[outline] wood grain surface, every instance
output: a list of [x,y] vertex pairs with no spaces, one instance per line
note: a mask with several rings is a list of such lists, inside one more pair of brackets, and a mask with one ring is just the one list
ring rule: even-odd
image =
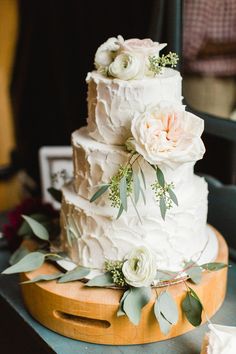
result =
[[[167,336],[162,334],[153,313],[153,306],[155,299],[155,290],[153,290],[153,296],[151,301],[143,308],[140,324],[135,326],[125,317],[118,318],[116,314],[120,299],[123,293],[122,290],[92,288],[86,288],[83,283],[78,281],[64,284],[59,284],[54,281],[44,282],[22,285],[22,291],[25,304],[32,316],[42,324],[56,332],[68,337],[93,343],[118,345],[127,344],[140,344],[166,340],[180,335],[193,329],[192,325],[184,317],[181,310],[181,304],[186,292],[186,286],[182,283],[169,287],[168,291],[170,291],[177,304],[179,312],[179,321],[171,330]],[[190,285],[198,295],[202,302],[205,310],[203,313],[203,324],[206,320],[206,313],[209,318],[214,315],[221,305],[225,297],[227,273],[227,268],[216,272],[208,272],[204,274],[200,285]],[[29,280],[40,274],[49,274],[57,271],[53,265],[45,263],[41,268],[33,272],[21,274],[21,280]],[[228,262],[228,249],[223,237],[215,230],[219,243],[219,253],[216,261],[221,262]],[[159,292],[164,288],[156,290]]]

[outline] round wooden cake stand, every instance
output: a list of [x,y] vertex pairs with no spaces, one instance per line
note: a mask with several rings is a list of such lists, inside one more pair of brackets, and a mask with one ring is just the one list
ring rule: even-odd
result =
[[[179,310],[179,319],[177,324],[173,327],[168,335],[162,334],[153,313],[153,306],[156,295],[155,290],[153,290],[153,299],[143,308],[140,323],[137,327],[131,323],[126,316],[118,317],[116,315],[120,299],[123,293],[122,290],[99,288],[86,288],[83,283],[79,281],[68,283],[60,284],[55,281],[23,284],[22,287],[23,297],[27,308],[33,317],[46,327],[65,336],[75,339],[100,344],[124,345],[131,344],[141,344],[164,340],[183,334],[193,329],[193,327],[186,319],[181,310],[181,303],[186,294],[186,286],[182,283],[170,286],[168,290],[175,299]],[[204,273],[200,285],[190,285],[198,295],[204,307],[203,316],[203,322],[206,321],[205,312],[209,318],[215,314],[221,305],[225,297],[227,276],[227,268],[214,272],[208,272]],[[53,265],[45,263],[41,268],[35,271],[21,274],[21,281],[29,280],[40,274],[46,274],[55,273],[56,269]],[[224,238],[215,230],[219,243],[219,253],[216,261],[228,263],[228,249]],[[163,291],[163,288],[156,288],[157,292]]]

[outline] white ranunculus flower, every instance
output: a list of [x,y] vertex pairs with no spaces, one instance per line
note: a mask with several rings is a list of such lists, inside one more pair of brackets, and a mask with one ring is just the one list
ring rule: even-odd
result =
[[141,64],[138,56],[134,54],[130,53],[120,53],[114,60],[110,65],[109,68],[109,74],[114,77],[123,80],[128,80],[133,79],[138,75],[141,68]]
[[151,164],[158,165],[166,165],[174,169],[180,164],[190,162],[194,162],[202,158],[205,151],[204,145],[201,139],[201,135],[204,127],[204,123],[202,119],[190,113],[183,111],[174,111],[173,108],[160,108],[160,107],[141,114],[137,113],[136,117],[132,120],[131,131],[133,138],[133,144],[137,152],[143,156],[143,158]]
[[122,42],[124,41],[122,37],[120,36],[117,37],[119,38],[112,37],[110,38],[97,49],[95,56],[95,65],[97,69],[100,67],[106,67],[110,65],[114,58],[114,53],[119,49]]
[[144,246],[140,246],[131,251],[124,263],[122,269],[126,282],[130,285],[134,287],[147,287],[151,285],[155,278],[156,274],[156,269],[157,267],[155,257],[151,250]]

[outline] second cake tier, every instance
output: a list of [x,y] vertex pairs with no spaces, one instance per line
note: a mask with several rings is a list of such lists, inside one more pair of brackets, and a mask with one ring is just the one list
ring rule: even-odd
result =
[[205,180],[193,174],[193,163],[185,163],[174,169],[164,165],[161,167],[167,183],[173,183],[173,188],[178,200],[178,206],[174,205],[167,213],[164,221],[161,215],[159,204],[152,188],[156,178],[155,171],[140,155],[133,168],[142,169],[146,182],[146,189],[142,185],[146,199],[146,204],[141,196],[136,207],[140,216],[140,221],[134,207],[128,197],[128,212],[124,211],[118,220],[117,218],[118,208],[112,207],[108,189],[100,198],[91,203],[90,199],[103,184],[108,184],[119,169],[120,165],[124,166],[129,161],[130,155],[123,146],[108,145],[97,142],[89,137],[87,128],[82,128],[73,134],[72,138],[74,169],[74,181],[69,185],[63,188],[63,198],[61,218],[62,234],[65,249],[76,263],[86,266],[102,269],[105,258],[121,260],[134,247],[145,245],[152,249],[156,254],[158,269],[178,270],[184,267],[184,261],[192,259],[196,260],[207,245],[208,239],[206,231],[207,197],[208,192]]

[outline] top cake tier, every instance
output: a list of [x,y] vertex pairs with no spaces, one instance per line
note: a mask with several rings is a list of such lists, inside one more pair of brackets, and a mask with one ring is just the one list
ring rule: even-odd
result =
[[96,140],[105,143],[123,145],[130,135],[130,130],[131,122],[135,114],[144,112],[147,108],[167,103],[172,105],[176,108],[183,109],[181,91],[181,77],[178,71],[169,68],[165,68],[162,73],[155,77],[148,77],[136,80],[122,80],[114,78],[106,77],[96,71],[89,73],[87,77],[88,89],[88,127],[90,136]]
[[95,65],[97,70],[89,73],[86,80],[88,84],[88,127],[89,135],[96,140],[108,144],[123,145],[130,136],[130,131],[131,123],[135,115],[144,113],[145,111],[156,107],[165,105],[172,106],[176,110],[185,110],[182,104],[181,85],[181,77],[179,72],[171,68],[165,68],[166,65],[173,67],[177,64],[178,57],[174,52],[160,57],[159,52],[167,44],[161,44],[148,39],[141,40],[137,39],[124,40],[121,36],[110,38],[99,47],[95,55]]

